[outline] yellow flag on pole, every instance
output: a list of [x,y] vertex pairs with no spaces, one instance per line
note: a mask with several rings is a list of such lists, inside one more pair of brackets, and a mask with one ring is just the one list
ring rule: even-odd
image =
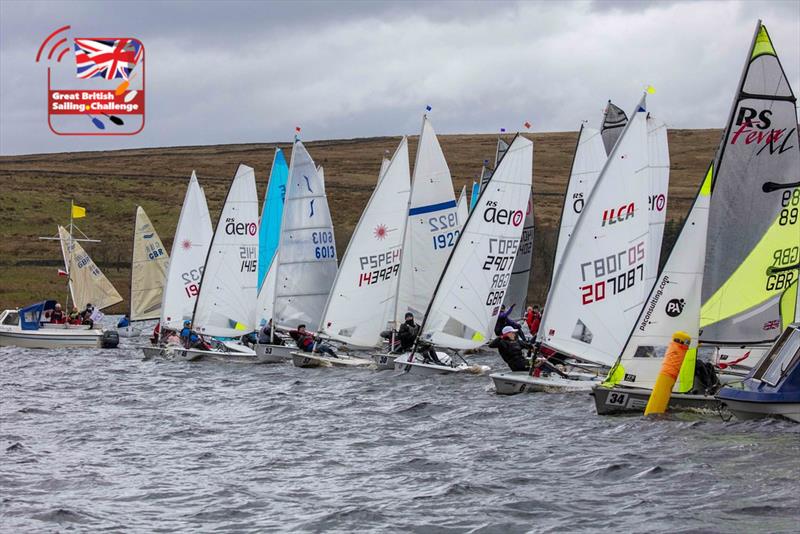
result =
[[86,215],[86,209],[83,207],[76,205],[73,204],[71,210],[72,208],[72,210],[71,214],[72,218],[84,218]]

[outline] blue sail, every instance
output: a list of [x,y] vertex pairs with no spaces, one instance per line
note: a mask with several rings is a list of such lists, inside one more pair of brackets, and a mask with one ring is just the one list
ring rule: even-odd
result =
[[473,182],[472,187],[470,205],[469,207],[471,212],[477,202],[480,190],[480,183],[476,182]]
[[258,281],[260,289],[278,247],[288,174],[288,166],[281,149],[276,149],[260,221],[259,236]]

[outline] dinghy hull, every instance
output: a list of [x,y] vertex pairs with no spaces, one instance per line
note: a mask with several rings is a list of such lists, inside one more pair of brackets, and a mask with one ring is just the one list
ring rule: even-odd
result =
[[376,370],[391,370],[395,368],[395,360],[398,356],[394,354],[387,354],[374,354],[370,356],[375,366]]
[[589,392],[597,383],[596,376],[587,374],[578,376],[574,379],[566,379],[559,376],[537,377],[530,376],[527,372],[504,372],[491,374],[490,377],[493,381],[496,393],[500,395],[511,395],[528,392],[560,393],[569,392]]
[[[648,389],[624,387],[607,388],[598,385],[594,387],[591,393],[594,397],[597,415],[634,414],[643,414],[652,391]],[[668,407],[668,411],[710,411],[717,412],[722,406],[721,402],[711,395],[701,395],[672,393]]]
[[255,349],[257,358],[260,363],[280,363],[287,362],[292,359],[292,352],[297,350],[296,347],[281,345],[257,344]]
[[142,334],[142,330],[136,327],[132,326],[122,328],[118,328],[117,331],[119,337],[125,338],[129,338],[138,337]]
[[367,359],[347,356],[343,355],[337,358],[330,357],[320,353],[315,353],[291,352],[293,364],[297,367],[302,368],[331,367],[368,367],[374,364],[372,361]]

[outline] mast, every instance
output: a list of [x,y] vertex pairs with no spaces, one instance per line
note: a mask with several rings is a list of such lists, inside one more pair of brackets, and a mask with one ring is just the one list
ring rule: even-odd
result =
[[[421,141],[425,122],[427,119],[427,112],[423,116],[422,124],[418,138],[417,150],[415,156],[414,170],[413,172],[409,194],[409,199],[407,205],[407,212],[410,212],[411,200],[413,197],[414,189],[419,161]],[[407,245],[406,239],[407,237],[407,230],[411,220],[407,216],[406,223],[403,227],[402,243],[400,267],[399,266],[396,284],[397,286],[396,293],[399,292],[402,275],[404,268]],[[400,300],[398,295],[396,295],[395,302],[395,307],[393,317],[393,331],[397,329],[399,306]],[[392,345],[394,341],[394,332],[393,334]]]

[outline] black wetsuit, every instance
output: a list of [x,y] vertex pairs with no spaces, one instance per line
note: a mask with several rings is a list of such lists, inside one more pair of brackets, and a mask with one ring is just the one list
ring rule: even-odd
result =
[[512,371],[529,371],[530,365],[523,351],[532,347],[518,339],[514,340],[502,337],[498,337],[491,341],[488,346],[492,348],[496,348],[502,358]]

